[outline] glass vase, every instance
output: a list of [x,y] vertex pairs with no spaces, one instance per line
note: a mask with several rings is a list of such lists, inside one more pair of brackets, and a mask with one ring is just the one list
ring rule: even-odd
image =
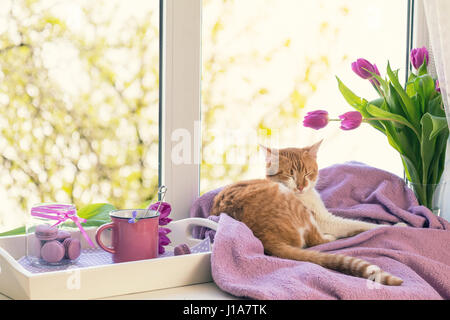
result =
[[450,193],[449,184],[442,176],[440,183],[436,184],[430,184],[414,183],[408,180],[406,182],[409,188],[413,190],[415,194],[420,205],[426,206],[428,208],[436,215],[440,217],[444,217],[444,211],[447,213],[450,205],[450,197],[446,196]]

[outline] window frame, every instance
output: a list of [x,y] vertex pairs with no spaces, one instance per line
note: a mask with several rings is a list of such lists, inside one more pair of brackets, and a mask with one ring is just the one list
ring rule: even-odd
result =
[[[191,205],[199,197],[200,183],[201,143],[201,81],[202,63],[201,59],[202,49],[202,0],[160,0],[160,108],[159,123],[160,129],[159,140],[159,185],[166,185],[168,189],[165,201],[169,202],[173,209],[171,214],[174,220],[188,218]],[[420,0],[406,0],[408,5],[405,45],[407,58],[406,77],[408,77],[409,65],[409,53],[412,46],[425,45],[423,35],[427,32],[423,6]],[[177,164],[172,161],[172,156],[176,156],[173,148],[181,142],[172,134],[180,129],[190,137],[190,162]]]
[[[200,144],[201,134],[200,129],[201,113],[201,37],[202,33],[201,24],[202,0],[160,0],[160,110],[159,183],[168,187],[165,200],[172,205],[171,217],[175,220],[189,217],[189,211],[192,204],[199,194],[200,168]],[[187,144],[190,161],[178,164],[173,162],[172,158],[177,156],[177,146],[183,142]],[[184,134],[185,141],[181,141],[175,132]]]

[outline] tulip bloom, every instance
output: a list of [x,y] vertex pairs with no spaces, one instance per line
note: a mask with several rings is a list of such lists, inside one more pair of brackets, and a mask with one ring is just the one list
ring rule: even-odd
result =
[[341,124],[340,128],[343,130],[352,130],[358,128],[362,122],[362,116],[360,112],[356,111],[351,111],[353,112],[348,112],[341,115],[339,117],[341,120]]
[[376,65],[377,64],[371,64],[368,60],[361,58],[360,58],[356,60],[358,61],[353,62],[351,66],[352,66],[352,70],[359,76],[364,79],[371,79],[373,76],[370,72],[380,75],[380,73]]
[[328,117],[328,112],[323,110],[317,110],[312,112],[308,112],[303,121],[303,126],[308,127],[318,130],[325,127],[328,123],[329,122]]
[[416,48],[412,50],[410,54],[410,58],[411,62],[414,67],[414,68],[418,70],[422,65],[424,61],[425,58],[426,64],[427,65],[428,65],[429,59],[429,55],[428,51],[425,46],[421,48]]
[[165,251],[164,245],[165,246],[171,243],[170,239],[166,236],[167,234],[171,232],[171,230],[167,228],[160,227],[158,231],[159,242],[158,245],[158,252],[159,254],[163,254]]
[[148,209],[151,210],[155,210],[155,212],[158,208],[159,207],[160,216],[159,217],[159,226],[166,225],[172,221],[172,219],[168,217],[171,211],[171,207],[169,203],[165,202],[161,202],[161,206],[159,206],[160,202],[156,202],[156,203],[151,204]]

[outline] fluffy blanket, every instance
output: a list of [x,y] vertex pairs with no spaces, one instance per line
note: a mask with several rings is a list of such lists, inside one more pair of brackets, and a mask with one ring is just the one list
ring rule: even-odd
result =
[[[329,211],[339,216],[390,225],[399,222],[405,222],[409,227],[385,227],[365,232],[350,238],[342,239],[307,249],[333,253],[339,253],[361,258],[379,266],[386,271],[403,279],[404,283],[400,286],[385,286],[372,281],[343,274],[311,263],[289,260],[265,255],[261,243],[247,226],[223,213],[218,217],[209,217],[219,223],[217,232],[204,228],[196,228],[193,235],[201,238],[207,236],[214,238],[214,243],[211,261],[213,279],[221,289],[236,296],[257,299],[450,299],[450,223],[434,215],[425,207],[419,206],[413,193],[398,176],[360,163],[351,162],[332,166],[321,170],[318,183],[316,187]],[[208,218],[214,196],[221,190],[218,189],[205,194],[196,201],[191,209],[191,216]]]

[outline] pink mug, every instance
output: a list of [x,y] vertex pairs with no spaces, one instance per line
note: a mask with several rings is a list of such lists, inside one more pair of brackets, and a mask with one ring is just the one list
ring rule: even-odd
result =
[[[141,209],[127,209],[125,210],[116,210],[109,213],[113,223],[104,224],[97,229],[95,239],[100,248],[112,254],[113,263],[141,260],[154,258],[158,256],[158,244],[159,238],[158,234],[159,220],[159,212],[153,210]],[[112,247],[107,247],[101,240],[101,233],[107,229],[112,229]],[[135,222],[129,222],[133,217],[133,211],[136,211],[136,218]]]

